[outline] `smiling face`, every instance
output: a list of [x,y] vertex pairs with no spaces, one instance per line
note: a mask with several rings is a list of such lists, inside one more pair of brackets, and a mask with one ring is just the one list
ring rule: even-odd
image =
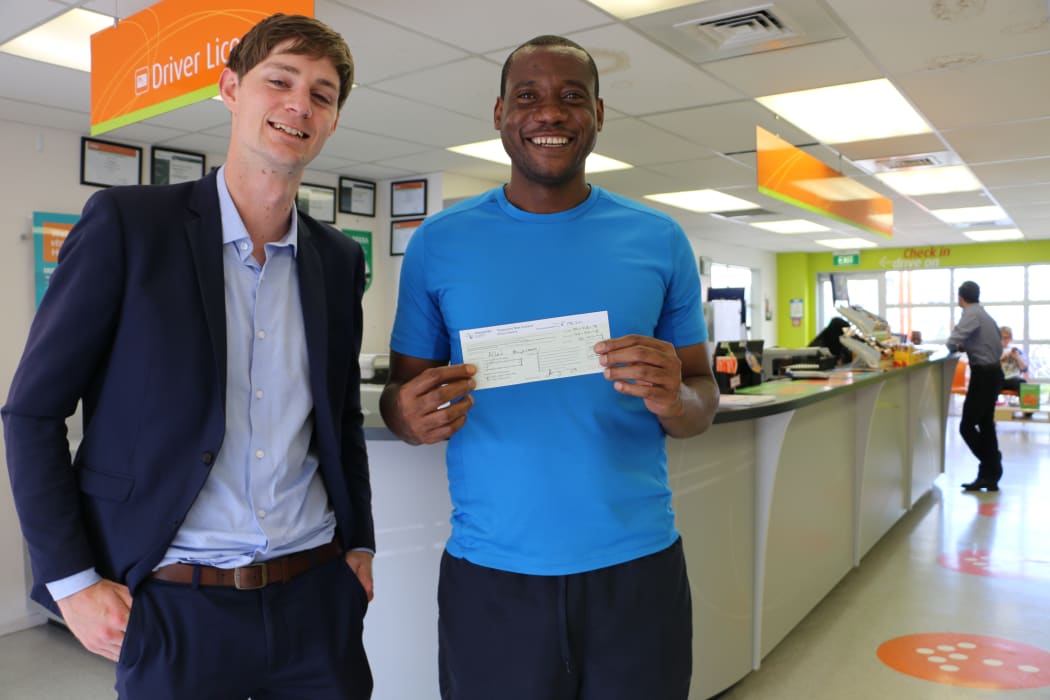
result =
[[225,69],[220,79],[220,92],[232,115],[232,123],[229,159],[263,168],[267,171],[301,175],[303,170],[317,155],[337,125],[339,113],[340,77],[329,58],[315,59],[303,54],[293,54],[284,50],[289,44],[282,44],[240,78],[230,69]]
[[577,203],[586,197],[585,160],[593,149],[604,118],[603,102],[595,95],[594,79],[585,55],[579,50],[557,46],[530,46],[518,51],[509,65],[504,96],[497,99],[494,114],[495,127],[500,131],[503,144],[512,162],[512,175],[507,197],[517,192],[520,200],[526,191],[545,190],[545,195],[563,194]]

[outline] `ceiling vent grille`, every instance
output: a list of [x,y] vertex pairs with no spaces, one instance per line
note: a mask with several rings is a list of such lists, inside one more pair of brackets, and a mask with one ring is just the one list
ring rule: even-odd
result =
[[856,166],[869,173],[873,174],[912,169],[940,167],[963,164],[959,156],[952,151],[935,152],[886,157],[852,161]]
[[797,36],[796,32],[790,27],[789,22],[784,16],[773,11],[773,5],[768,4],[740,11],[677,23],[675,28],[693,33],[717,49],[733,49]]

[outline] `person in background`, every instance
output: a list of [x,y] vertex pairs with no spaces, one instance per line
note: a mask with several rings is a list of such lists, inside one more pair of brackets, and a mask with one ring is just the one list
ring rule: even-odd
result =
[[1002,350],[1000,361],[1004,375],[1003,390],[1020,391],[1020,385],[1029,380],[1028,370],[1029,366],[1023,351],[1012,345],[1013,340],[1012,329],[1008,326],[1000,327]]
[[[233,116],[226,164],[198,181],[170,186],[113,187],[93,194],[63,246],[2,411],[13,494],[32,563],[35,599],[58,612],[85,648],[115,662],[118,697],[133,700],[309,698],[313,700],[364,700],[371,695],[372,679],[362,642],[363,617],[372,593],[373,519],[360,401],[358,356],[362,337],[363,253],[355,241],[296,210],[294,200],[304,171],[334,131],[353,81],[353,60],[343,37],[313,18],[277,14],[261,21],[235,46],[219,79],[220,95]],[[83,438],[71,463],[65,420],[83,403]]]
[[[428,218],[413,236],[404,259],[391,346],[391,376],[380,401],[387,427],[409,444],[448,442],[447,461],[452,504],[452,533],[441,561],[438,598],[440,689],[443,700],[639,700],[686,700],[691,678],[691,598],[682,541],[674,525],[664,437],[687,437],[703,432],[711,423],[719,400],[708,353],[696,258],[681,228],[670,217],[588,183],[584,166],[604,122],[596,63],[582,47],[562,37],[541,36],[513,50],[504,64],[493,120],[512,163],[509,183]],[[460,334],[471,329],[607,310],[611,336],[591,346],[599,372],[476,390],[478,366],[464,363]]]
[[850,324],[847,320],[840,316],[836,316],[831,319],[826,327],[809,343],[809,347],[825,347],[837,358],[838,364],[847,364],[853,360],[853,353],[841,341],[841,337]]
[[1003,472],[995,425],[995,405],[1003,384],[1003,371],[999,360],[1002,353],[1001,336],[999,327],[979,302],[980,288],[974,281],[964,281],[958,289],[958,304],[963,308],[962,315],[945,344],[951,352],[966,352],[970,367],[970,378],[960,420],[959,432],[979,463],[977,478],[961,486],[968,491],[984,490],[999,491],[998,484]]
[[921,331],[917,330],[912,330],[909,335],[909,342],[916,346],[922,345],[923,341]]

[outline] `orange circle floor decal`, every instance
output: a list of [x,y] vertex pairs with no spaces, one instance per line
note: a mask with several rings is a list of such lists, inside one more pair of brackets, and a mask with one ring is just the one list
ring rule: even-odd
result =
[[888,666],[902,673],[922,679],[948,685],[995,690],[1032,689],[1050,685],[1050,653],[1035,647],[996,637],[959,633],[929,633],[903,636],[885,642],[878,648],[877,655]]
[[965,549],[956,553],[943,553],[938,558],[938,563],[946,568],[973,575],[1006,578],[1035,579],[1050,580],[1050,561],[1037,559],[1013,557],[994,553],[987,550]]

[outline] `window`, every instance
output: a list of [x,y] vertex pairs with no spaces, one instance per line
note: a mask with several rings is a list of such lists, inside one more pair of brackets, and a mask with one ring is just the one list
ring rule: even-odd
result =
[[[957,288],[964,281],[973,279],[981,288],[981,303],[1000,326],[1011,326],[1015,343],[1029,358],[1031,380],[1050,381],[1050,264],[1022,265],[889,271],[882,273],[852,273],[848,275],[850,302],[882,316],[887,320],[893,333],[906,335],[912,330],[920,330],[926,343],[945,343],[961,313],[957,300]],[[826,273],[818,277],[820,319],[817,326],[822,328],[835,313],[831,299],[831,286]],[[883,305],[880,314],[878,301]]]

